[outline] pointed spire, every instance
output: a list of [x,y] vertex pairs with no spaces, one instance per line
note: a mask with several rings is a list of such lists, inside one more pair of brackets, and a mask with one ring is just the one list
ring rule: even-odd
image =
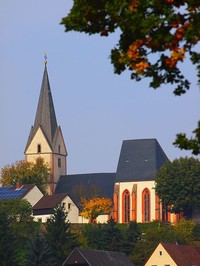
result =
[[26,150],[28,146],[31,142],[35,134],[40,126],[51,147],[53,147],[53,141],[56,131],[57,127],[58,128],[55,111],[52,96],[50,86],[47,69],[47,62],[46,60],[47,58],[45,54],[45,65],[43,77],[40,94],[36,114],[34,125],[31,130],[26,148]]
[[58,128],[56,117],[53,101],[51,92],[46,63],[45,62],[45,66],[44,73],[42,83],[39,100],[35,119],[34,128],[37,130],[40,125],[49,142],[52,144],[56,129]]

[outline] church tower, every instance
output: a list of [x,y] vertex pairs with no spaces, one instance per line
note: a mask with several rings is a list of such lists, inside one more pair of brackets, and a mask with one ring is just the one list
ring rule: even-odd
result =
[[45,59],[45,65],[39,100],[36,113],[34,125],[31,129],[25,150],[25,159],[30,162],[35,162],[38,157],[42,157],[46,163],[48,163],[50,170],[49,184],[47,186],[47,190],[48,194],[52,194],[54,191],[60,176],[62,175],[66,175],[67,164],[66,163],[67,152],[60,125],[58,127],[54,106],[50,86],[47,69],[47,62]]

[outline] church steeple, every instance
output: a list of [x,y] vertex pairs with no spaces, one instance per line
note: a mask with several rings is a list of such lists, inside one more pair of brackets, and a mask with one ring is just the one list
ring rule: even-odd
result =
[[53,147],[53,141],[57,127],[58,127],[57,122],[54,106],[50,87],[46,63],[45,66],[42,83],[39,100],[33,129],[33,136],[40,126],[42,129],[51,147]]
[[45,65],[40,94],[36,114],[34,124],[31,129],[25,150],[26,161],[34,161],[38,157],[42,157],[48,163],[51,170],[51,174],[49,182],[51,185],[51,191],[53,191],[55,187],[54,184],[56,184],[60,176],[66,174],[66,159],[67,153],[63,137],[60,126],[58,126],[52,97],[48,75],[47,68],[47,62],[45,56]]

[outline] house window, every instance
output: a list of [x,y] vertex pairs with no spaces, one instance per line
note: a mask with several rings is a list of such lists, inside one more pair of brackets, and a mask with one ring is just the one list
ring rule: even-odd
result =
[[62,206],[65,210],[66,208],[66,204],[67,203],[63,202]]
[[122,207],[123,205],[122,210],[123,213],[122,218],[122,222],[126,223],[130,222],[130,194],[128,190],[126,190],[123,192],[122,199]]
[[60,155],[60,144],[58,147],[58,152]]
[[43,219],[39,218],[37,219],[40,224],[42,221],[42,220]]
[[162,251],[159,251],[159,255],[162,256]]
[[71,210],[71,203],[68,203],[68,210]]
[[37,147],[37,153],[41,153],[41,144],[38,144]]
[[142,216],[143,216],[142,218],[143,222],[149,222],[150,220],[150,193],[149,188],[148,190],[147,188],[143,190],[142,195]]
[[58,158],[58,167],[61,167],[61,158]]

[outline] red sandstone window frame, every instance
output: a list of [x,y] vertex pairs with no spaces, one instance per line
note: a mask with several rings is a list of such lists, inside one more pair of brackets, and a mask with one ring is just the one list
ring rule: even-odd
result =
[[142,193],[142,222],[150,222],[150,213],[151,215],[150,210],[150,190],[147,188],[145,188]]
[[126,188],[122,194],[122,222],[125,223],[129,223],[130,221],[130,193]]

